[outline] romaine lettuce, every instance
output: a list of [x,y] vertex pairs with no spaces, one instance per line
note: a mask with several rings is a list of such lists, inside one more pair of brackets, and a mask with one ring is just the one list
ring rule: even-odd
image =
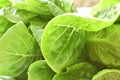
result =
[[55,74],[55,72],[53,72],[49,66],[47,64],[45,60],[41,60],[37,61],[30,65],[29,69],[28,70],[28,80],[52,80],[52,79]]
[[112,68],[120,68],[120,31],[119,33],[120,29],[120,25],[111,25],[111,26],[107,28],[97,32],[88,32],[86,38],[87,36],[86,45],[85,43],[86,47],[86,51],[88,52],[86,52],[89,56],[92,61],[100,63]]
[[[110,79],[115,80],[119,80],[120,78],[120,48],[120,0],[101,0],[97,5],[93,7],[92,11],[89,15],[82,13],[84,15],[79,15],[76,10],[76,8],[73,3],[73,0],[0,0],[0,76],[0,80],[29,80],[106,80]],[[4,77],[2,76],[10,76],[10,78]]]
[[93,76],[92,80],[119,80],[120,78],[120,70],[116,69],[105,69],[99,72],[94,76]]
[[24,24],[25,23],[20,22],[19,23],[14,25],[6,31],[2,37],[0,39],[0,75],[4,75],[16,77],[23,73],[29,66],[31,63],[39,59],[40,59],[40,50],[36,42],[32,36],[31,36],[26,27]]

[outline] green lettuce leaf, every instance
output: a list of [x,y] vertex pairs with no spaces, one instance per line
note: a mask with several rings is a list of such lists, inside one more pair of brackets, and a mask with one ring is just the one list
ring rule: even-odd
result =
[[[83,52],[81,52],[83,47],[84,41],[83,43],[84,35],[84,30],[83,30],[79,27],[79,23],[76,22],[79,22],[79,16],[73,15],[69,14],[71,15],[64,15],[58,16],[53,19],[47,24],[43,33],[41,42],[38,43],[41,44],[41,49],[44,57],[48,64],[54,71],[58,73],[62,72],[63,69],[67,67],[80,61],[81,53]],[[75,22],[77,23],[74,23]]]
[[61,9],[65,12],[72,12],[76,11],[73,1],[74,0],[50,0],[52,1]]
[[7,29],[11,27],[13,24],[14,23],[12,23],[6,19],[3,15],[3,10],[1,8],[0,13],[1,13],[0,16],[0,37],[5,33]]
[[[53,0],[48,2],[48,5],[51,11],[54,16],[60,15],[60,14],[64,14],[64,13],[76,12],[76,9],[73,3],[73,0]],[[52,2],[53,1],[53,2]]]
[[5,18],[9,20],[9,21],[13,23],[17,23],[21,21],[25,22],[23,23],[28,23],[30,19],[31,19],[37,16],[38,14],[30,12],[31,11],[21,10],[13,8],[7,7],[8,8],[4,8],[4,12],[3,13]]
[[28,80],[52,80],[52,79],[55,74],[55,72],[53,72],[49,66],[47,64],[45,60],[39,60],[41,61],[37,61],[30,65],[30,66],[28,70]]
[[57,73],[53,79],[54,80],[91,80],[93,75],[96,74],[97,71],[95,67],[92,65],[86,62],[83,62],[76,64],[69,67],[68,67],[66,72],[58,74]]
[[92,80],[119,80],[120,78],[120,70],[114,69],[105,69],[101,71],[97,73],[97,74],[93,76]]
[[35,61],[39,59],[40,59],[41,53],[40,55],[40,50],[37,44],[32,36],[31,36],[26,27],[22,22],[18,22],[20,23],[14,25],[6,31],[2,37],[0,39],[0,75],[5,75],[9,76],[16,77],[20,75],[25,71],[26,71],[30,64]]
[[41,44],[41,47],[43,55],[48,64],[55,72],[59,73],[65,68],[71,65],[76,63],[76,61],[77,63],[81,54],[81,49],[83,42],[82,40],[84,36],[83,34],[83,30],[79,29],[77,25],[79,24],[75,23],[74,22],[78,20],[78,16],[71,15],[65,16],[67,15],[61,15],[63,16],[58,16],[49,22],[45,28],[44,32],[43,33],[41,42],[38,43]]
[[[53,2],[49,2],[48,5],[50,10],[54,16],[61,15],[59,14],[64,14],[65,12],[59,7],[54,3]],[[59,1],[60,0],[58,0],[58,1]]]
[[100,0],[100,1],[97,5],[93,7],[91,14],[94,15],[100,10],[106,8],[107,7],[111,8],[110,7],[115,5],[116,4],[120,3],[120,0]]
[[113,25],[109,27],[100,31],[96,32],[87,32],[86,37],[87,38],[85,44],[86,52],[89,56],[90,60],[93,60],[91,61],[96,62],[104,65],[108,67],[115,68],[120,68],[120,53],[119,55],[120,51],[120,31],[119,33],[120,29],[120,25]]
[[10,6],[13,4],[9,1],[11,0],[0,0],[0,8]]
[[28,1],[24,0],[22,1],[13,1],[13,7],[19,9],[21,9],[33,12],[34,13],[39,13],[37,14],[41,15],[41,17],[51,18],[58,15],[71,12],[75,12],[76,10],[73,4],[73,0],[26,0]]
[[97,12],[95,12],[97,13],[93,16],[100,19],[114,19],[115,17],[115,22],[118,17],[119,17],[120,13],[120,7],[119,9],[120,5],[120,4],[115,4],[115,5],[107,7],[105,7],[105,8],[100,10]]
[[45,58],[48,64],[54,71],[58,73],[64,68],[71,65],[71,64],[75,64],[78,60],[78,59],[81,55],[82,47],[83,49],[84,41],[85,37],[84,30],[89,31],[97,31],[103,29],[101,28],[110,27],[108,26],[114,24],[110,22],[113,20],[105,22],[106,21],[95,18],[89,18],[83,17],[73,14],[65,14],[63,15],[58,16],[53,19],[47,24],[43,33],[42,40],[42,41],[38,43],[41,44],[41,47],[43,55]]
[[[28,76],[27,73],[28,69],[26,69],[23,73],[16,77],[15,80],[28,80]],[[31,62],[31,64],[32,64],[32,63]]]
[[13,7],[17,9],[20,9],[30,11],[34,13],[36,13],[42,16],[47,16],[48,18],[53,16],[48,6],[48,1],[50,0],[29,0],[25,1],[27,0],[17,1],[18,0],[14,1],[13,2]]
[[41,42],[41,39],[43,31],[46,25],[49,20],[41,18],[41,17],[38,16],[34,18],[35,19],[30,20],[29,24],[30,22],[30,28],[34,37],[38,43]]
[[7,29],[11,27],[13,24],[7,20],[7,19],[2,16],[0,16],[0,37],[5,33]]

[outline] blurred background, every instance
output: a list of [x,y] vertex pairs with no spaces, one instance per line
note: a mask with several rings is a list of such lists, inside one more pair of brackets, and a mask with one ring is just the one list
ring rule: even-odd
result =
[[100,0],[74,0],[75,5],[78,7],[91,7],[97,4]]

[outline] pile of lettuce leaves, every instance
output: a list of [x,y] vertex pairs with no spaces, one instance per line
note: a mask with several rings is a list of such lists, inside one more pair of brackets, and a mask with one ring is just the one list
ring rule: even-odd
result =
[[73,0],[0,0],[0,80],[119,80],[120,78],[120,0],[102,0],[96,5],[91,9],[91,14],[87,15],[80,15],[80,14],[74,4]]

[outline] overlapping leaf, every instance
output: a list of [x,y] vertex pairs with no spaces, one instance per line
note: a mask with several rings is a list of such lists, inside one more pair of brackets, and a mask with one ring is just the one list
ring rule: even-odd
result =
[[3,13],[5,18],[9,20],[9,21],[13,23],[17,23],[21,21],[25,22],[23,23],[28,23],[30,19],[31,19],[37,16],[38,14],[30,12],[31,11],[21,10],[13,8],[7,7],[8,8],[4,8],[4,13]]
[[0,13],[1,11],[0,18],[0,37],[5,33],[7,29],[11,27],[11,26],[14,24],[9,21],[4,17],[2,12],[3,10],[1,8]]
[[86,62],[82,62],[71,66],[67,68],[67,71],[63,73],[57,74],[54,76],[53,80],[91,80],[93,75],[96,74],[97,71],[95,67],[92,65]]
[[120,32],[119,34],[120,29],[120,25],[112,25],[112,26],[103,30],[96,32],[90,32],[92,33],[88,32],[87,34],[86,47],[86,53],[87,53],[92,61],[100,63],[112,68],[120,68],[120,48],[119,50],[120,46]]
[[42,60],[35,62],[32,64],[31,65],[29,68],[28,73],[28,80],[52,80],[52,79],[55,74],[55,71],[54,73],[48,65],[47,65],[46,61]]
[[100,0],[100,1],[97,5],[93,7],[92,11],[92,15],[94,15],[99,11],[102,9],[107,8],[105,7],[109,7],[109,8],[115,5],[116,4],[120,3],[120,0]]
[[105,69],[99,72],[94,76],[92,80],[119,80],[120,78],[120,70],[114,69]]
[[38,59],[40,59],[40,53],[39,48],[37,44],[33,38],[29,33],[25,25],[21,22],[19,22],[19,23],[15,25],[8,29],[0,39],[0,75],[6,75],[16,77],[18,76],[26,70],[32,62]]

